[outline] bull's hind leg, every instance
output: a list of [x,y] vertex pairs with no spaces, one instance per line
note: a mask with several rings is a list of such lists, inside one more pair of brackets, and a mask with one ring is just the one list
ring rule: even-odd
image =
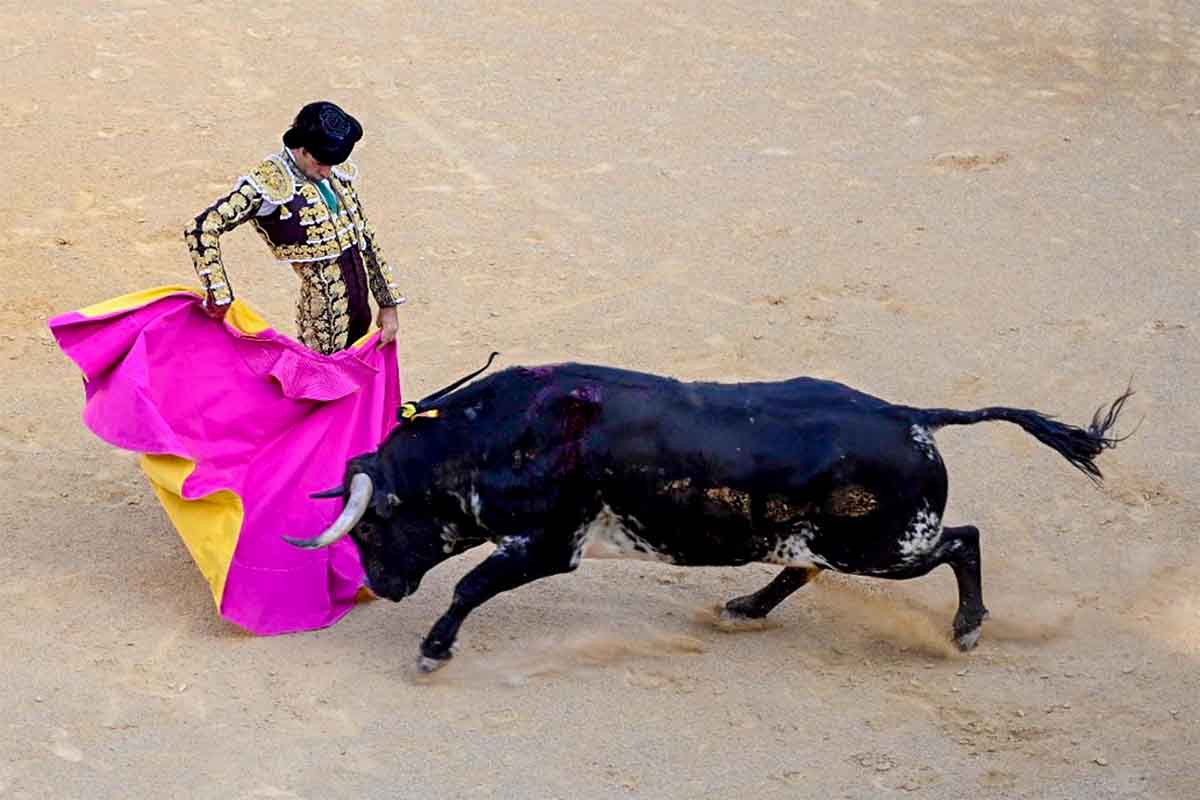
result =
[[981,560],[978,529],[973,526],[944,527],[936,547],[916,562],[906,564],[902,569],[888,571],[884,577],[903,580],[923,576],[942,564],[948,564],[953,569],[957,582],[959,594],[959,604],[953,623],[953,638],[962,651],[972,650],[978,642],[982,623],[988,614],[982,597]]
[[789,595],[809,582],[820,569],[813,567],[786,567],[766,586],[754,593],[732,599],[725,604],[721,614],[722,619],[729,621],[763,618]]
[[945,527],[938,550],[942,562],[950,565],[955,574],[959,592],[959,606],[953,622],[953,633],[955,641],[960,649],[966,651],[974,648],[978,642],[982,623],[988,614],[982,598],[981,555],[978,530],[975,526]]
[[570,536],[554,537],[530,535],[505,538],[490,556],[465,575],[456,586],[453,600],[448,610],[434,625],[422,644],[418,667],[421,672],[430,672],[444,665],[452,656],[452,648],[462,623],[471,612],[496,595],[541,578],[574,570],[578,563],[573,558],[573,544]]

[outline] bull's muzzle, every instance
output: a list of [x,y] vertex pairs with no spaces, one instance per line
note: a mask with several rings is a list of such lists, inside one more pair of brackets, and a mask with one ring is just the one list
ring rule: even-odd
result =
[[358,523],[365,513],[373,493],[373,484],[371,478],[363,473],[358,473],[353,476],[350,486],[350,495],[342,512],[329,528],[317,537],[310,539],[303,539],[284,536],[283,539],[294,546],[306,549],[313,549],[327,547],[347,535]]

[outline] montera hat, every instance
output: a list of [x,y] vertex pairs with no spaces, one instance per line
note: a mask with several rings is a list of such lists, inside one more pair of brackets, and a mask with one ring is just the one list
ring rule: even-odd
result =
[[306,105],[299,111],[291,127],[283,134],[283,143],[290,148],[304,148],[318,161],[327,165],[337,165],[348,159],[356,142],[362,138],[363,130],[359,122],[332,102],[318,101]]

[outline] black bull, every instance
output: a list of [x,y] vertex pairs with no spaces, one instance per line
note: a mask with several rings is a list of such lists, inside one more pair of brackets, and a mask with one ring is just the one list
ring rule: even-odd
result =
[[820,569],[893,579],[914,578],[947,563],[957,577],[959,603],[952,634],[962,649],[974,647],[987,611],[982,600],[979,533],[975,526],[942,527],[949,481],[931,432],[942,426],[1001,420],[1017,424],[1095,480],[1101,478],[1093,459],[1118,441],[1108,435],[1130,392],[1098,411],[1087,429],[1059,423],[1035,411],[1001,407],[964,411],[897,406],[836,383],[806,378],[770,383],[691,383],[611,368],[566,363],[548,367],[508,369],[421,404],[421,415],[403,420],[377,451],[350,460],[343,487],[329,494],[348,498],[340,519],[316,540],[288,540],[303,547],[325,546],[348,533],[357,545],[373,593],[397,601],[413,593],[429,568],[487,540],[498,547],[457,583],[452,603],[422,642],[419,667],[427,672],[446,662],[465,616],[495,595],[547,576],[573,571],[583,556],[624,555],[689,566],[738,565],[762,561],[784,567],[761,591],[728,601],[723,613],[732,619],[761,618]]

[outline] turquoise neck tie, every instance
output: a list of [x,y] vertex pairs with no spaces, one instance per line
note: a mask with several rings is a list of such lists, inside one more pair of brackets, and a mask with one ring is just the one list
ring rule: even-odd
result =
[[338,198],[327,180],[322,180],[316,183],[318,189],[326,203],[334,214],[339,213],[339,205]]

